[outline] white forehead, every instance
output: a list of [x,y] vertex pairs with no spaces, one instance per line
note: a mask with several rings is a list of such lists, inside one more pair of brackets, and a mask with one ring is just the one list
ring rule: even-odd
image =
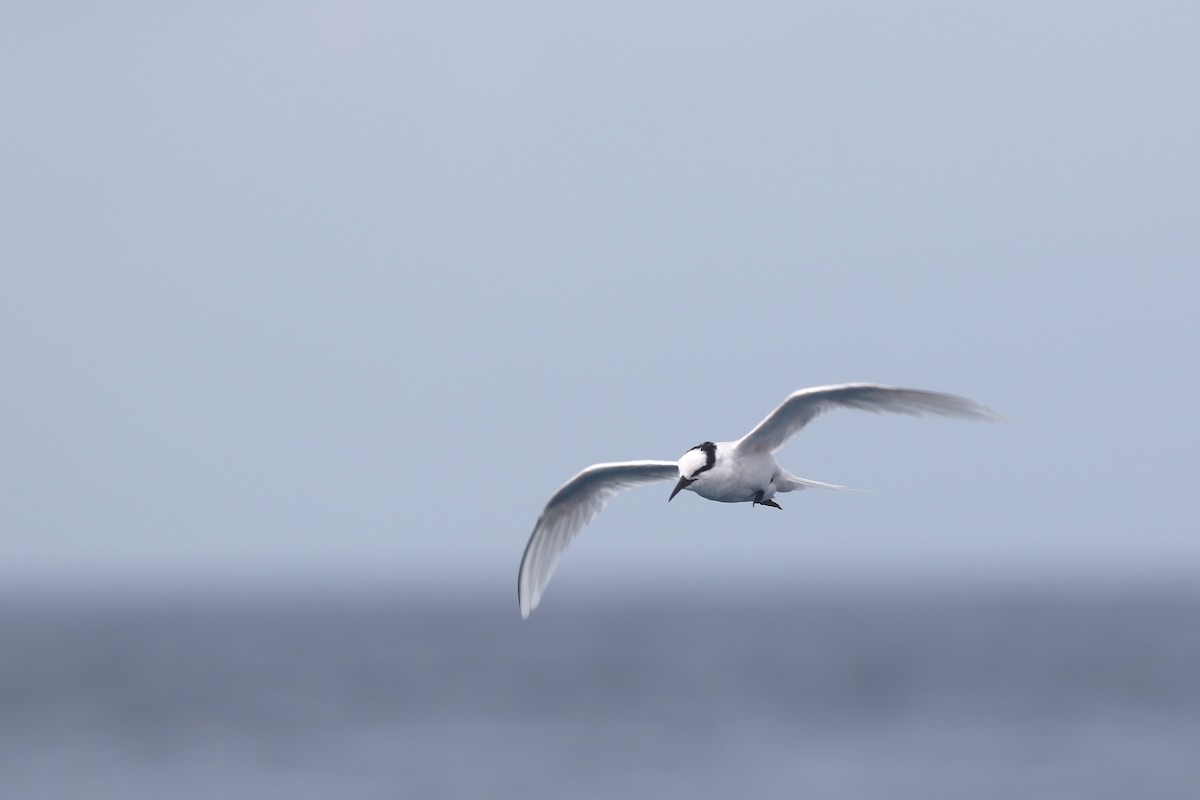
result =
[[697,449],[691,449],[682,455],[678,461],[680,475],[686,477],[690,477],[698,470],[705,466],[707,462],[707,457],[703,450]]

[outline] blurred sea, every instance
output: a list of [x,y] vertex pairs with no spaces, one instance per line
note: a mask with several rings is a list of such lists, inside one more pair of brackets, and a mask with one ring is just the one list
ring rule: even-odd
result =
[[554,593],[529,622],[520,621],[514,597],[458,605],[394,597],[97,602],[5,599],[0,608],[0,798],[614,798],[1053,798],[1200,798],[1200,593],[932,592],[866,596],[828,591],[785,597],[571,601]]

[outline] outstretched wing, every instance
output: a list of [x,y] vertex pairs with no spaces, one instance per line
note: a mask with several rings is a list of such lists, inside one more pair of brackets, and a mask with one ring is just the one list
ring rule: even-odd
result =
[[549,500],[537,522],[524,552],[518,575],[518,598],[522,617],[526,617],[536,608],[557,564],[559,557],[580,530],[598,514],[617,493],[642,484],[678,478],[677,461],[643,461],[597,464],[587,467],[562,486]]
[[819,414],[836,407],[843,407],[876,412],[891,412],[921,416],[929,414],[980,419],[1003,419],[998,413],[965,398],[948,394],[862,383],[856,383],[812,388],[800,390],[791,395],[735,445],[742,451],[774,452]]

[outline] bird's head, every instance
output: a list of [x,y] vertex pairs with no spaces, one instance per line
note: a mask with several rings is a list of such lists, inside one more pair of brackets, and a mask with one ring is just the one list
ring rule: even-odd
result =
[[680,478],[668,499],[669,501],[682,490],[689,487],[693,483],[705,472],[714,466],[716,459],[716,446],[713,442],[709,441],[693,447],[683,454],[678,461]]

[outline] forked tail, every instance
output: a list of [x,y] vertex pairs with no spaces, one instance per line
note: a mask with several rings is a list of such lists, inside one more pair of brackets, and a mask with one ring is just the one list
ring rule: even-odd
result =
[[817,488],[835,490],[844,490],[853,491],[844,486],[798,477],[786,471],[784,471],[777,482],[777,491],[782,492],[787,492],[805,489],[806,488]]

